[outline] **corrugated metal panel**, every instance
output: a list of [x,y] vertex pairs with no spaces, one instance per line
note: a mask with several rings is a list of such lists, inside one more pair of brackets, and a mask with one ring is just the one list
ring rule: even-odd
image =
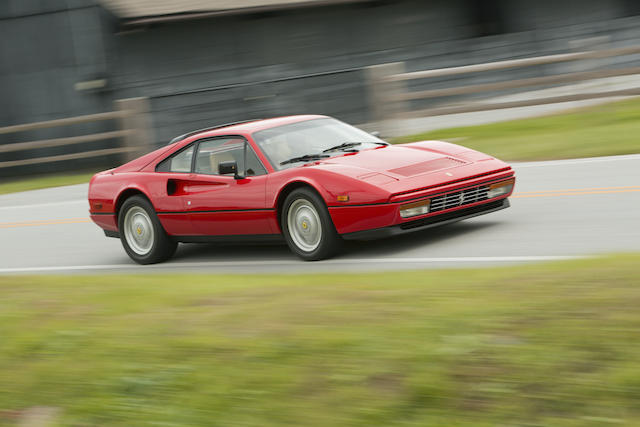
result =
[[202,12],[216,12],[269,7],[295,6],[328,3],[324,0],[100,0],[104,5],[120,17],[127,18],[134,18]]

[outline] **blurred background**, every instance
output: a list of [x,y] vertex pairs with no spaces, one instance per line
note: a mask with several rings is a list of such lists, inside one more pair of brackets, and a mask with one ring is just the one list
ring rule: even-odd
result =
[[474,124],[545,113],[577,103],[599,102],[610,97],[637,94],[640,66],[640,3],[636,0],[341,0],[156,0],[2,0],[0,10],[0,178],[114,166],[190,130],[238,120],[304,113],[328,114],[366,129],[382,131],[384,136],[400,136],[438,128]]

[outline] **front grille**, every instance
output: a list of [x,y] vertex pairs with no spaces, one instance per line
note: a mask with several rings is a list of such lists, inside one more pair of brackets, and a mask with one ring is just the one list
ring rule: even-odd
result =
[[479,186],[471,187],[458,191],[435,197],[431,199],[430,212],[435,212],[466,205],[486,200],[488,199],[487,194],[489,190],[489,185],[481,185]]

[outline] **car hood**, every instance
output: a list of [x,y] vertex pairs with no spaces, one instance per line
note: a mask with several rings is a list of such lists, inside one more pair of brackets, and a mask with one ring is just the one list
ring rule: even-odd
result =
[[510,168],[507,164],[488,155],[454,144],[438,141],[424,141],[417,143],[385,146],[335,157],[315,163],[314,167],[325,168],[381,187],[392,193],[397,193],[437,185],[442,185],[455,181]]

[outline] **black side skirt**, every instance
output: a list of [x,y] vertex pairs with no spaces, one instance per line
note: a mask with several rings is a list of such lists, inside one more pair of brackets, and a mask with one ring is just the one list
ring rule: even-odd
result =
[[[267,235],[232,235],[216,236],[218,235],[210,236],[207,235],[203,236],[170,236],[173,241],[184,243],[259,243],[280,242],[284,242],[284,237],[280,234],[269,234]],[[117,231],[103,230],[106,237],[120,238],[120,233]]]
[[169,236],[175,241],[183,243],[260,243],[279,242],[283,242],[285,238],[280,234],[269,234],[267,235],[217,235],[209,236],[211,235],[193,236]]

